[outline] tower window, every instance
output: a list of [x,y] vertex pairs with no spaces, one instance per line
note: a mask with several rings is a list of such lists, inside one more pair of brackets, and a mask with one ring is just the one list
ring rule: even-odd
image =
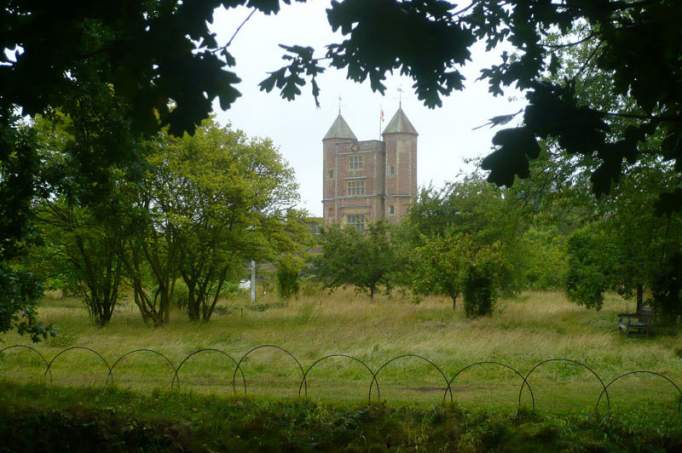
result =
[[361,195],[365,194],[365,180],[353,180],[352,181],[348,181],[347,186],[347,195]]
[[351,170],[358,170],[363,168],[363,156],[359,155],[351,155],[349,159],[348,168]]
[[389,176],[395,176],[395,168],[394,166],[390,166],[389,169]]
[[328,172],[328,177],[331,179],[335,178],[334,177],[334,171],[333,169],[329,169]]
[[346,216],[346,224],[355,228],[359,231],[363,231],[365,228],[365,215],[359,214],[351,214]]
[[389,208],[389,215],[391,216],[395,215],[395,207],[392,205],[390,205]]

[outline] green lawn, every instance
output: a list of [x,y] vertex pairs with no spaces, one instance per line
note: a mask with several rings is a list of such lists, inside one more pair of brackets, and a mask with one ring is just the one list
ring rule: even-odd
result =
[[[55,324],[60,335],[34,347],[49,361],[67,347],[80,346],[96,349],[110,366],[127,351],[147,348],[161,353],[172,362],[172,367],[160,356],[146,351],[129,355],[117,363],[113,374],[115,386],[148,394],[170,388],[175,368],[191,353],[200,349],[219,349],[237,360],[250,349],[263,344],[277,345],[291,352],[305,369],[322,356],[345,353],[365,362],[373,371],[396,356],[415,353],[435,363],[449,380],[459,370],[475,362],[490,361],[504,363],[524,375],[539,361],[561,357],[585,363],[596,371],[606,384],[624,372],[645,369],[663,374],[682,386],[682,338],[668,335],[651,338],[624,338],[616,329],[616,313],[633,310],[633,304],[611,296],[601,312],[589,311],[570,303],[560,293],[534,292],[500,302],[497,312],[490,318],[467,320],[459,308],[455,313],[445,300],[428,299],[418,305],[401,296],[381,297],[374,303],[347,290],[330,295],[306,296],[284,307],[273,304],[263,311],[252,310],[242,302],[226,302],[210,323],[190,323],[181,312],[174,312],[169,326],[155,329],[144,325],[134,305],[121,304],[109,326],[100,329],[91,323],[83,306],[76,300],[44,299],[40,309],[41,320]],[[590,414],[603,387],[587,369],[565,362],[550,362],[538,368],[528,378],[539,414]],[[454,400],[463,409],[515,413],[522,380],[514,371],[497,365],[479,365],[462,372],[452,384]],[[405,357],[389,364],[379,372],[381,399],[390,406],[415,405],[430,406],[443,400],[445,383],[438,369],[416,357]],[[339,356],[319,363],[307,376],[309,399],[347,404],[367,402],[372,375],[361,363]],[[609,388],[612,413],[623,416],[652,413],[665,418],[676,416],[679,394],[669,382],[651,375],[639,374],[623,378]],[[262,348],[250,354],[242,366],[250,394],[273,399],[297,397],[302,373],[292,358],[274,348]],[[175,391],[232,396],[233,361],[221,353],[208,351],[190,357],[179,371]],[[53,386],[108,386],[108,369],[97,355],[81,349],[72,349],[57,358],[51,368]],[[0,355],[0,378],[13,382],[36,383],[48,381],[39,357],[25,350],[11,349]],[[0,348],[14,344],[28,344],[28,339],[11,333],[0,337]],[[529,391],[522,392],[522,407],[531,406]],[[600,406],[602,413],[607,408],[605,399]],[[379,399],[374,387],[372,400]],[[243,392],[238,374],[238,391]]]

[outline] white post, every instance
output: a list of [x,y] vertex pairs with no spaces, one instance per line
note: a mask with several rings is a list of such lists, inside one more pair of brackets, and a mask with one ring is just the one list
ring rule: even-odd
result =
[[256,301],[256,265],[255,260],[251,260],[250,266],[251,268],[250,292],[250,295],[251,303],[255,303]]

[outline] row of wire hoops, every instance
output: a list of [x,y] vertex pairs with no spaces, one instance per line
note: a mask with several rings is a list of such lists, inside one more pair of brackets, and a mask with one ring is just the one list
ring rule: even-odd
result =
[[522,380],[518,395],[517,411],[521,410],[523,393],[526,388],[529,393],[532,411],[536,409],[536,398],[529,381],[530,376],[538,369],[548,363],[560,362],[583,368],[593,376],[600,385],[601,390],[594,406],[594,413],[598,415],[601,402],[605,398],[608,414],[611,409],[611,399],[608,389],[623,378],[633,375],[649,375],[664,380],[674,388],[678,395],[677,412],[682,414],[682,390],[678,384],[666,375],[651,370],[641,370],[629,371],[617,376],[607,383],[601,377],[595,370],[582,362],[566,358],[551,358],[538,362],[524,375],[517,369],[505,363],[494,361],[483,361],[472,363],[459,369],[449,379],[443,370],[433,361],[421,355],[415,354],[404,354],[391,358],[374,370],[363,360],[348,354],[338,353],[326,355],[316,360],[305,369],[294,354],[280,346],[269,344],[258,345],[245,352],[238,360],[226,352],[216,348],[204,348],[191,352],[176,366],[173,361],[161,352],[146,348],[131,350],[120,356],[110,365],[104,356],[94,349],[83,346],[71,346],[60,351],[49,360],[37,349],[31,346],[19,344],[0,348],[0,356],[7,351],[14,349],[22,349],[36,354],[45,366],[44,376],[53,382],[52,368],[55,362],[67,352],[77,350],[88,352],[96,356],[107,370],[106,384],[115,384],[114,371],[118,365],[134,354],[145,353],[157,356],[169,367],[172,374],[170,385],[171,390],[180,386],[180,371],[189,360],[199,354],[208,353],[215,353],[224,357],[234,365],[231,383],[233,394],[238,395],[237,382],[239,374],[244,396],[248,393],[247,380],[242,366],[251,354],[262,349],[276,350],[289,357],[294,363],[300,374],[301,378],[298,388],[298,396],[308,398],[308,380],[311,372],[321,363],[333,358],[341,358],[353,361],[363,367],[369,374],[368,402],[372,403],[375,390],[376,392],[375,401],[381,401],[381,393],[379,375],[386,367],[394,362],[406,359],[417,359],[429,365],[443,380],[443,402],[454,402],[453,385],[458,376],[471,368],[485,366],[492,366],[509,370]]

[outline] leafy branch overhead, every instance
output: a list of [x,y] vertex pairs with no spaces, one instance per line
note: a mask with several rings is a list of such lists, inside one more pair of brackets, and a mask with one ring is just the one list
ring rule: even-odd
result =
[[[328,45],[324,56],[315,57],[311,48],[285,45],[291,64],[273,72],[259,86],[268,92],[277,87],[285,99],[299,95],[309,76],[312,80],[312,91],[317,103],[319,89],[315,77],[329,67],[346,70],[348,79],[359,82],[369,81],[373,90],[384,94],[386,75],[396,72],[414,79],[413,88],[419,99],[432,108],[442,105],[442,97],[464,88],[461,69],[471,58],[470,48],[477,42],[484,42],[488,50],[503,42],[511,43],[514,52],[502,52],[500,63],[482,70],[479,78],[487,80],[492,95],[503,95],[505,87],[513,86],[525,91],[528,102],[521,126],[500,131],[493,140],[494,150],[483,162],[484,168],[490,171],[489,180],[501,185],[511,185],[516,177],[528,178],[528,164],[538,153],[538,140],[553,138],[567,153],[596,159],[599,164],[592,175],[593,191],[598,195],[608,193],[623,173],[624,166],[638,161],[644,153],[642,144],[653,136],[664,136],[663,145],[655,152],[661,159],[673,161],[678,172],[682,172],[682,69],[679,56],[682,52],[682,3],[674,0],[650,0],[636,1],[608,0],[520,1],[474,0],[464,8],[443,0],[334,0],[327,12],[331,28],[343,34],[343,40]],[[624,100],[607,110],[582,98],[579,84],[596,74],[610,78],[609,97]],[[658,206],[661,211],[682,210],[682,187],[662,196]],[[566,55],[578,47],[590,50],[581,57],[577,67]]]
[[292,100],[301,93],[300,87],[304,86],[306,82],[301,74],[311,78],[312,94],[318,107],[319,107],[319,95],[320,91],[317,82],[316,77],[324,72],[325,68],[319,65],[319,60],[313,57],[314,49],[311,47],[291,46],[279,45],[289,53],[283,56],[284,60],[290,61],[289,65],[281,68],[271,73],[269,77],[262,81],[259,86],[262,91],[271,92],[276,85],[280,92],[283,99]]
[[16,54],[0,53],[0,99],[3,107],[16,105],[26,115],[43,114],[48,107],[57,108],[67,98],[77,96],[85,78],[93,78],[112,87],[118,97],[128,104],[134,129],[151,132],[167,124],[173,133],[190,131],[211,113],[213,100],[217,99],[223,109],[228,109],[240,94],[236,87],[240,80],[234,72],[225,68],[236,64],[227,46],[219,46],[214,32],[209,28],[215,9],[219,7],[232,8],[244,6],[269,14],[278,13],[282,4],[290,4],[292,0],[220,0],[186,1],[174,0],[137,2],[91,2],[71,4],[50,1],[24,2],[9,2],[0,7],[0,21],[4,24],[0,33],[0,48],[17,50]]

